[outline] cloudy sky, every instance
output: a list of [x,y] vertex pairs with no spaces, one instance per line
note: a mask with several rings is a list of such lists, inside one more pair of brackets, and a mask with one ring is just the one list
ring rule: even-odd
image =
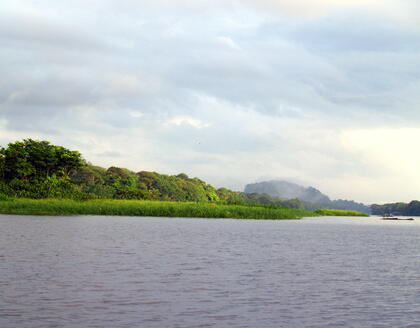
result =
[[240,190],[248,183],[270,178],[285,178],[318,188],[333,198],[343,198],[366,202],[407,201],[420,198],[420,9],[419,0],[70,0],[1,0],[0,5],[0,145],[26,137],[43,139],[81,151],[87,160],[98,165],[127,167],[136,171],[147,170],[170,174],[184,172],[191,176],[197,176],[215,185]]

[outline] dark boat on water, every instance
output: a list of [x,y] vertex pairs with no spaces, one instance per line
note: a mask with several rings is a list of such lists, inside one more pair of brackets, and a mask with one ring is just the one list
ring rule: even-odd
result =
[[386,220],[401,221],[414,221],[414,218],[401,218],[395,217],[391,215],[384,215],[382,218],[382,220]]

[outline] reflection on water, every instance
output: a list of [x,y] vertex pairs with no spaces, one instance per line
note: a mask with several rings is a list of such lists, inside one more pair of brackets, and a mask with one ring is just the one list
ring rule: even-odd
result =
[[238,327],[420,327],[420,220],[403,222],[382,221],[378,218],[311,218],[298,221],[269,221],[93,217],[69,217],[63,218],[19,216],[0,216],[0,327]]

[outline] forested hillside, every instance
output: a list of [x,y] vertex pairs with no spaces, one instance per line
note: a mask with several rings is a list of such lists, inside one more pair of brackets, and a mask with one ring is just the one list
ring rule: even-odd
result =
[[315,188],[311,187],[305,187],[285,181],[279,180],[272,180],[270,181],[265,181],[246,185],[245,189],[245,193],[255,193],[260,194],[264,193],[269,195],[278,199],[298,201],[307,209],[314,210],[324,208],[358,211],[366,213],[370,213],[370,209],[369,206],[349,200],[332,200],[326,195]]
[[[64,147],[52,145],[47,141],[37,141],[30,139],[9,144],[6,148],[0,149],[0,193],[16,197],[39,198],[69,198],[84,199],[105,198],[190,201],[202,202],[219,201],[218,193],[212,186],[197,178],[190,178],[184,173],[173,176],[144,171],[134,172],[124,168],[112,167],[107,169],[86,163],[79,152],[66,149]],[[231,191],[226,190],[225,198],[229,199]]]
[[229,204],[260,204],[302,209],[306,207],[304,203],[296,199],[292,200],[285,200],[265,194],[236,192],[225,188],[217,189],[198,178],[192,178],[183,172],[177,175],[168,175],[144,171],[135,172],[124,168],[114,167],[104,168],[87,163],[79,152],[70,150],[60,146],[53,145],[47,141],[37,141],[30,139],[10,143],[6,148],[0,148],[0,193],[5,196],[41,199],[42,198],[66,198],[82,200],[95,199],[131,199],[204,202],[219,202]]
[[331,202],[330,198],[316,189],[312,187],[306,188],[297,184],[279,180],[272,180],[270,181],[265,181],[246,185],[244,192],[248,193],[265,193],[270,195],[275,196],[281,197],[285,199],[298,199],[302,201],[321,204],[327,204]]

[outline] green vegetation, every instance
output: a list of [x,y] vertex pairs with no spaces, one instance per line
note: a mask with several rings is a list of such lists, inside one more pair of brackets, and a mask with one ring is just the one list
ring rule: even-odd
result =
[[27,181],[37,179],[44,179],[50,176],[64,177],[68,177],[71,172],[73,172],[85,164],[80,153],[76,151],[71,151],[61,146],[56,146],[52,145],[47,141],[35,141],[31,139],[27,139],[9,144],[7,148],[0,148],[0,177],[8,181],[18,180]]
[[265,194],[250,194],[232,191],[226,188],[216,189],[198,178],[190,178],[184,173],[176,175],[168,175],[145,171],[135,172],[123,168],[111,167],[107,169],[87,163],[77,151],[68,150],[60,146],[51,145],[48,141],[35,141],[31,139],[24,140],[9,144],[7,148],[0,148],[0,192],[10,197],[35,199],[58,198],[80,200],[105,199],[156,200],[165,201],[194,202],[217,202],[234,205],[255,205],[260,204],[299,209],[316,209],[308,206],[296,199],[286,200]]
[[347,210],[370,213],[370,207],[361,203],[349,200],[337,199],[339,200],[331,200],[329,197],[313,187],[304,187],[297,184],[281,180],[271,180],[245,185],[245,193],[252,193],[260,198],[262,194],[268,194],[264,200],[271,202],[278,202],[280,196],[292,201],[296,204],[286,204],[287,207],[299,206],[299,208],[304,208],[311,211],[319,209],[336,209]]
[[157,201],[125,200],[97,200],[79,201],[63,199],[44,199],[40,200],[28,199],[14,199],[10,200],[0,201],[0,212],[6,214],[58,215],[105,215],[138,216],[175,217],[216,218],[261,219],[268,219],[272,220],[281,219],[297,219],[306,216],[314,216],[315,214],[309,211],[267,206],[231,205],[210,203]]
[[83,193],[88,194],[95,198],[120,199],[139,199],[150,200],[183,201],[208,202],[219,200],[216,189],[197,178],[190,178],[185,174],[181,173],[173,176],[161,174],[154,172],[141,171],[136,173],[126,169],[115,167],[104,169],[100,167],[87,165],[72,173],[70,182],[79,187],[79,191]]
[[420,201],[412,201],[409,203],[401,203],[403,202],[396,203],[392,203],[381,205],[377,205],[375,204],[371,205],[372,215],[387,215],[389,214],[401,216],[420,216]]
[[[306,205],[297,199],[286,200],[264,194],[236,192],[225,188],[216,189],[198,178],[190,178],[184,173],[176,175],[168,175],[145,171],[135,172],[123,168],[111,167],[107,169],[87,163],[78,151],[69,150],[61,146],[56,146],[46,141],[37,141],[30,139],[11,143],[5,148],[0,147],[0,213],[17,214],[74,215],[88,214],[97,215],[112,215],[202,217],[272,219],[292,219],[307,216],[319,215],[304,209]],[[345,215],[340,210],[336,215]]]
[[356,211],[345,210],[331,209],[319,209],[314,212],[314,213],[321,216],[347,216],[362,217],[366,217],[370,216],[368,214]]
[[112,167],[106,169],[86,163],[79,152],[52,145],[47,141],[35,141],[31,139],[24,140],[9,144],[7,148],[0,148],[0,192],[11,197],[40,199],[49,198],[60,198],[80,200],[97,199],[133,199],[175,201],[211,202],[219,201],[219,197],[216,189],[197,178],[190,178],[184,173],[173,176],[143,171],[137,173],[124,168]]

